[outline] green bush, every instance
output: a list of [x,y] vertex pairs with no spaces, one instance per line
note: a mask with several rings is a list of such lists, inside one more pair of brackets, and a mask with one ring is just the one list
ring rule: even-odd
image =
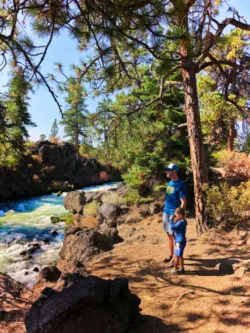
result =
[[139,204],[152,202],[154,200],[153,197],[142,197],[139,195],[139,191],[136,189],[130,189],[127,193],[125,197],[124,198],[127,204],[130,205],[139,205]]
[[142,167],[138,165],[133,165],[128,171],[127,173],[122,175],[123,178],[129,186],[130,187],[134,189],[138,189],[140,185],[142,185],[146,177],[150,174],[150,170],[147,168]]
[[208,215],[215,223],[219,223],[223,221],[230,225],[234,225],[239,223],[250,215],[250,181],[246,182],[242,182],[239,186],[231,186],[227,183],[223,183],[219,185],[215,185],[205,190],[206,196],[207,211]]
[[65,214],[59,217],[60,221],[66,222],[65,223],[65,225],[68,226],[72,224],[73,224],[74,219],[73,218],[73,214],[71,213],[65,213]]

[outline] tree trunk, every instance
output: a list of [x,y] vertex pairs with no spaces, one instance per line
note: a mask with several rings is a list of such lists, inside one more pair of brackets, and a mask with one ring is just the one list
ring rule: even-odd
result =
[[75,135],[75,142],[76,156],[78,160],[79,158],[79,140],[78,133],[76,130]]
[[197,86],[195,72],[185,69],[182,70],[182,75],[184,86],[185,106],[185,110],[187,121],[188,134],[189,138],[190,151],[193,175],[194,185],[195,204],[196,226],[197,233],[200,234],[207,230],[206,218],[205,209],[205,202],[203,193],[202,186],[207,180],[207,175],[203,142],[202,135],[198,101]]
[[237,134],[235,128],[235,121],[232,119],[230,119],[230,123],[228,136],[227,141],[227,148],[229,151],[233,151],[234,141],[235,137],[236,139]]
[[205,210],[205,200],[202,187],[205,182],[207,182],[207,175],[203,142],[199,109],[197,86],[195,66],[192,55],[192,45],[188,25],[188,5],[185,10],[180,12],[177,24],[182,26],[184,31],[186,32],[180,43],[180,53],[182,65],[182,72],[181,72],[183,81],[185,105],[185,110],[189,140],[191,160],[192,166],[194,185],[195,206],[196,226],[197,233],[200,234],[207,230],[207,222]]

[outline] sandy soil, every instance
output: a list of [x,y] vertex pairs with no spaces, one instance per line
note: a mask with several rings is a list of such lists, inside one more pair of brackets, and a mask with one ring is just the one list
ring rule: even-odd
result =
[[214,230],[197,238],[195,230],[195,223],[194,219],[188,219],[187,244],[185,255],[185,275],[170,275],[168,267],[161,260],[168,255],[168,250],[166,236],[162,230],[161,215],[148,218],[139,223],[133,224],[124,224],[119,227],[119,233],[126,241],[116,245],[112,251],[95,260],[87,266],[89,273],[105,278],[126,277],[129,281],[130,290],[141,298],[141,308],[142,318],[134,322],[128,333],[192,332],[213,333],[250,333],[250,271],[239,277],[235,274],[220,275],[218,270],[219,264],[230,262],[235,265],[243,260],[250,259],[250,245],[245,236],[249,236],[250,232],[234,231],[227,233]]

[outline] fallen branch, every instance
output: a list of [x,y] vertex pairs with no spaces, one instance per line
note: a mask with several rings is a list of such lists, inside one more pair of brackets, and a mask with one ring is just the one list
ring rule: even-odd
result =
[[189,294],[193,294],[196,292],[193,290],[189,291],[188,291],[179,296],[176,300],[172,306],[170,310],[174,309],[179,301],[185,296]]

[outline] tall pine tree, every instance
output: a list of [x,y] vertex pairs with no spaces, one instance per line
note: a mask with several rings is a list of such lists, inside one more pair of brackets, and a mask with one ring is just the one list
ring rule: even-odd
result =
[[8,91],[4,98],[1,102],[1,116],[0,121],[1,131],[0,135],[1,153],[1,158],[4,162],[6,155],[13,156],[14,159],[21,155],[24,151],[24,147],[25,141],[29,136],[27,126],[37,126],[31,121],[31,117],[28,111],[28,103],[29,99],[28,94],[31,89],[30,83],[28,82],[23,71],[20,67],[12,72],[12,76],[8,84]]
[[70,141],[75,144],[76,154],[77,158],[79,158],[79,150],[80,138],[84,139],[86,136],[87,119],[88,114],[87,107],[85,101],[86,93],[83,88],[79,79],[70,77],[66,84],[64,88],[67,96],[65,100],[67,104],[67,107],[63,114],[63,118],[60,123],[65,126],[64,127],[65,136],[70,138]]

